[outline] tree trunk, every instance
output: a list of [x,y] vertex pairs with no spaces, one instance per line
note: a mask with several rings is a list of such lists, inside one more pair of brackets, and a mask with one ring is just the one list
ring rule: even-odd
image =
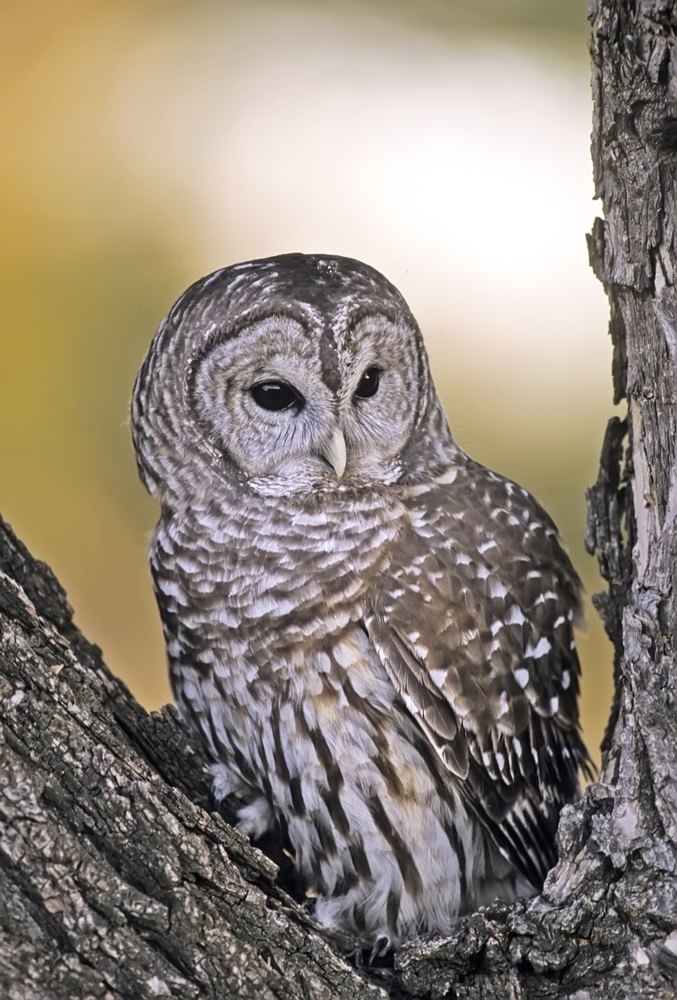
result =
[[591,7],[594,114],[593,155],[596,190],[606,212],[589,237],[591,262],[610,299],[615,401],[628,400],[627,420],[611,419],[604,444],[598,481],[589,492],[588,538],[610,587],[596,602],[616,649],[616,692],[605,740],[602,773],[580,802],[564,809],[559,834],[561,859],[538,898],[510,905],[498,904],[461,920],[450,939],[408,943],[396,954],[394,969],[357,970],[341,956],[341,941],[328,942],[278,883],[276,866],[211,810],[202,759],[190,745],[173,709],[148,715],[102,664],[99,652],[75,629],[64,594],[48,567],[34,560],[0,521],[0,995],[15,998],[145,997],[328,997],[591,998],[674,998],[677,981],[677,303],[674,288],[677,134],[677,65],[673,60],[677,4],[663,0],[594,0]]

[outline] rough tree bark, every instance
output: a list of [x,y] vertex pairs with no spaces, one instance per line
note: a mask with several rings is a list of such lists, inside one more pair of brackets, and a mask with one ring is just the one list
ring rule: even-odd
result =
[[35,561],[0,522],[0,995],[12,998],[147,997],[325,997],[594,998],[666,998],[675,996],[677,959],[677,301],[674,288],[677,138],[676,4],[667,0],[595,0],[591,5],[595,184],[605,212],[589,238],[591,263],[610,296],[615,401],[628,400],[627,420],[611,419],[605,438],[598,481],[589,492],[588,544],[596,552],[610,590],[596,602],[616,649],[616,693],[605,741],[602,774],[579,803],[564,810],[559,835],[561,859],[538,898],[525,903],[497,905],[460,921],[451,939],[411,943],[397,954],[394,969],[373,973],[351,967],[278,885],[276,867],[210,809],[202,760],[189,746],[173,708],[149,716],[107,671],[98,652],[75,629],[64,594],[48,567]]

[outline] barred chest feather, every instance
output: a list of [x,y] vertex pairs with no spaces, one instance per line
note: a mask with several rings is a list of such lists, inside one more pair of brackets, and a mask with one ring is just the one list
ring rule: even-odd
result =
[[456,789],[439,755],[424,737],[392,683],[365,628],[365,598],[371,583],[389,569],[393,542],[412,520],[394,490],[389,501],[378,495],[355,503],[352,520],[346,520],[344,502],[335,510],[305,504],[279,514],[275,504],[264,503],[244,517],[220,515],[213,502],[163,521],[154,538],[151,562],[163,620],[175,695],[180,709],[199,734],[212,760],[215,797],[236,796],[241,828],[255,838],[275,829],[287,840],[320,922],[357,934],[365,942],[386,941],[393,945],[416,932],[449,930],[457,916],[500,894],[531,889],[497,852]]

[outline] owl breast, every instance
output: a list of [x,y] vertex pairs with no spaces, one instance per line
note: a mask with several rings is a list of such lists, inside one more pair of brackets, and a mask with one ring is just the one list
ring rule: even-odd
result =
[[164,625],[173,688],[178,705],[198,733],[211,760],[216,797],[236,796],[242,830],[257,838],[273,830],[288,843],[320,922],[356,934],[365,943],[386,942],[390,945],[421,931],[448,931],[457,917],[504,890],[512,894],[522,883],[490,846],[445,774],[443,764],[411,718],[388,675],[364,625],[370,588],[390,568],[393,548],[409,517],[397,493],[351,496],[347,487],[338,499],[292,504],[281,513],[277,501],[263,501],[245,514],[225,516],[213,501],[163,520],[153,542],[151,564]]

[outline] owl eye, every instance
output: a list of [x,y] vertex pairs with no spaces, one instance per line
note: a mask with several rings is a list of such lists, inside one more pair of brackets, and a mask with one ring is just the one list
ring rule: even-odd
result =
[[265,381],[253,385],[249,390],[252,397],[259,407],[269,411],[280,411],[294,408],[298,413],[303,408],[305,401],[302,395],[290,384],[282,381]]
[[354,397],[362,399],[372,397],[378,391],[381,369],[376,366],[370,366],[363,374],[354,393]]

